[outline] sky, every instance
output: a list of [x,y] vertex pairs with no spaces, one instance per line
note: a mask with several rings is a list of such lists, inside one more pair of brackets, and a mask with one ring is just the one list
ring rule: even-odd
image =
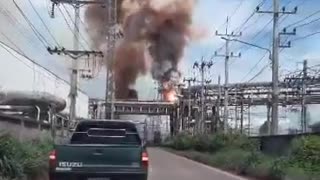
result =
[[[272,0],[198,0],[193,17],[193,25],[209,32],[203,39],[189,43],[185,50],[185,53],[180,65],[183,77],[190,77],[195,75],[199,80],[199,73],[191,67],[195,61],[199,61],[203,57],[207,60],[211,59],[214,63],[213,67],[206,72],[206,78],[216,84],[219,74],[224,82],[224,59],[220,57],[213,57],[215,51],[222,55],[225,52],[224,41],[215,35],[216,30],[222,33],[226,31],[227,24],[229,32],[240,32],[243,34],[238,39],[258,45],[267,48],[271,48],[272,32],[272,14],[265,14],[253,13],[257,5],[262,3],[260,10],[272,10]],[[0,1],[0,40],[12,46],[16,49],[22,51],[32,59],[56,73],[64,79],[69,80],[70,66],[70,60],[68,57],[51,55],[47,52],[44,46],[34,33],[12,1]],[[72,48],[73,35],[68,26],[73,26],[68,13],[73,17],[73,12],[70,6],[65,6],[68,11],[65,11],[63,6],[60,6],[64,16],[60,12],[58,8],[55,9],[55,18],[50,18],[51,5],[50,0],[31,0],[40,17],[44,20],[46,27],[42,24],[41,20],[35,12],[28,0],[15,0],[30,21],[36,28],[47,40],[51,47],[55,46],[55,39],[62,46],[66,48]],[[280,37],[283,44],[288,40],[292,40],[292,47],[281,50],[280,57],[280,77],[301,67],[301,62],[306,58],[310,66],[315,65],[320,63],[320,53],[318,49],[320,48],[320,33],[307,38],[302,38],[307,35],[319,31],[320,21],[316,21],[307,25],[297,28],[297,35]],[[271,74],[270,61],[264,50],[259,49],[235,42],[230,43],[230,50],[236,54],[241,52],[241,58],[232,58],[230,61],[230,82],[265,81],[271,81]],[[281,15],[280,20],[280,29],[300,20],[320,10],[320,0],[281,0],[281,7],[286,6],[286,11],[291,11],[295,6],[299,6],[297,14],[287,15]],[[101,68],[94,68],[95,71],[93,80],[81,80],[79,86],[91,97],[103,98],[105,94],[105,71],[103,67]],[[144,77],[140,77],[136,85],[142,99],[152,99],[156,97],[156,85],[149,75]],[[87,35],[84,23],[81,23],[81,44],[85,49],[89,49],[90,40]],[[85,58],[80,61],[80,68],[86,69],[95,65],[97,61]],[[300,25],[318,18],[320,18],[320,12],[308,19],[296,25]],[[250,15],[252,16],[247,23],[243,25]],[[228,16],[229,18],[229,24],[225,23]],[[65,21],[64,18],[68,19],[68,25]],[[287,30],[292,30],[293,26]],[[49,34],[52,33],[53,39]]]

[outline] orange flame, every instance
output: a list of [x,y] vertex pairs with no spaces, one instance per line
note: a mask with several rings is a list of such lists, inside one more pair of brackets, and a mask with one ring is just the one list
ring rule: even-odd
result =
[[163,93],[165,101],[172,102],[176,102],[178,100],[177,95],[175,91],[176,90],[169,90]]

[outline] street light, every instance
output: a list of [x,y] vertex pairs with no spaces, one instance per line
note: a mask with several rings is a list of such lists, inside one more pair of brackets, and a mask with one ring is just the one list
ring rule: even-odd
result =
[[[236,39],[230,39],[228,40],[233,41],[248,45],[254,47],[267,51],[269,54],[269,58],[271,61],[272,57],[272,53],[270,49],[256,45],[251,43]],[[221,37],[222,39],[227,40],[227,38],[223,37]]]

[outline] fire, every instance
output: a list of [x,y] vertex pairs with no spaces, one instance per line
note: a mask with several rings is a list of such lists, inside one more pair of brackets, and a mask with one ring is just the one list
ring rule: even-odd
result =
[[176,92],[174,90],[170,90],[172,91],[164,92],[164,97],[165,101],[172,102],[176,102],[178,100]]

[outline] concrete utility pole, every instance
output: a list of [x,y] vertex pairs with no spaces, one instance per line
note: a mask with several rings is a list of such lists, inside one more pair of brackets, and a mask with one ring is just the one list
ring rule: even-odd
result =
[[213,62],[211,60],[207,62],[205,61],[203,57],[202,57],[200,65],[198,62],[196,62],[194,63],[193,68],[198,68],[200,70],[201,76],[201,104],[200,109],[201,107],[201,113],[199,125],[199,131],[202,132],[203,132],[205,120],[205,115],[204,117],[205,109],[205,104],[204,87],[205,81],[204,74],[206,67],[209,69],[213,66]]
[[56,5],[61,4],[61,3],[68,4],[73,6],[75,10],[74,29],[73,46],[73,50],[71,51],[66,51],[64,48],[60,50],[56,49],[52,49],[48,48],[49,53],[63,53],[69,55],[72,59],[72,63],[71,82],[70,95],[69,93],[70,101],[70,121],[75,121],[76,117],[76,102],[78,86],[78,58],[79,58],[85,55],[89,55],[88,56],[92,54],[97,55],[101,55],[102,53],[101,52],[93,51],[79,51],[79,38],[80,30],[79,26],[80,18],[80,8],[82,5],[97,4],[104,4],[104,2],[87,1],[69,0],[51,0],[53,4],[52,7],[52,16],[50,17],[54,17],[54,12]]
[[100,51],[87,51],[71,50],[67,50],[64,48],[58,49],[57,47],[53,49],[52,50],[49,46],[48,49],[47,49],[50,54],[58,54],[58,55],[62,54],[71,57],[73,66],[72,69],[71,79],[70,98],[71,102],[70,107],[70,121],[75,121],[76,117],[76,101],[78,86],[77,88],[78,80],[78,70],[77,65],[78,67],[77,61],[80,57],[87,56],[98,56],[103,57],[103,53]]
[[[110,109],[111,111],[110,117],[107,110],[105,114],[105,118],[109,118],[113,119],[114,101],[114,91],[113,72],[109,66],[112,66],[113,55],[114,53],[113,51],[115,46],[115,42],[117,38],[122,38],[117,35],[117,30],[115,25],[117,24],[117,10],[118,0],[109,0],[107,1],[103,0],[99,1],[77,0],[51,0],[53,4],[52,5],[52,12],[51,17],[54,17],[54,9],[59,3],[63,3],[72,5],[75,9],[75,17],[74,40],[74,50],[79,50],[79,31],[80,11],[80,7],[87,5],[108,5],[108,17],[109,27],[108,35],[108,60],[112,62],[107,66],[107,74],[106,97],[106,107],[109,101],[111,105]],[[78,74],[78,65],[76,60],[73,60],[72,65],[71,85],[72,87],[70,91],[71,106],[70,107],[70,118],[74,120],[76,112],[75,111],[77,91],[76,90]]]
[[229,62],[230,58],[240,58],[241,56],[240,52],[239,55],[236,56],[235,57],[233,52],[230,53],[229,46],[231,40],[232,42],[232,38],[239,37],[243,34],[241,32],[238,34],[234,34],[234,32],[230,33],[228,31],[229,18],[227,18],[227,24],[226,31],[224,34],[220,34],[217,30],[216,32],[216,36],[220,36],[222,39],[226,41],[225,51],[226,49],[226,51],[224,55],[220,55],[216,52],[215,51],[215,56],[218,57],[225,57],[225,83],[224,96],[225,94],[224,101],[224,132],[227,132],[229,112],[228,114],[228,98],[229,100],[228,93],[229,75]]
[[[117,0],[108,0],[108,20],[109,24],[108,39],[108,59],[109,63],[106,63],[106,67],[107,71],[106,76],[106,98],[105,96],[106,102],[106,113],[105,115],[107,119],[114,119],[114,98],[115,100],[114,93],[114,76],[112,68],[114,61],[114,51],[115,45],[117,38],[116,27],[118,15],[117,14]],[[110,112],[107,111],[107,107],[110,103]]]
[[[279,95],[279,50],[280,44],[279,23],[279,15],[282,14],[294,14],[297,12],[297,8],[293,9],[295,10],[291,12],[286,12],[285,7],[282,8],[282,11],[280,11],[280,0],[273,0],[273,11],[260,11],[260,7],[258,6],[256,10],[259,13],[269,13],[273,14],[273,37],[272,58],[272,107],[271,118],[272,116],[271,125],[271,134],[274,134],[273,135],[278,133],[278,126],[279,122],[278,117],[279,111],[278,113]],[[290,46],[290,42],[288,45]],[[287,34],[286,31],[285,34]]]
[[189,126],[192,120],[191,111],[192,113],[191,106],[192,102],[191,95],[192,91],[191,93],[191,83],[196,81],[196,79],[194,78],[184,78],[183,82],[184,80],[184,82],[188,82],[188,118],[187,127],[189,130]]
[[243,103],[244,99],[243,95],[241,95],[241,109],[240,110],[241,112],[240,117],[241,115],[240,120],[240,133],[243,134],[243,129],[244,115],[244,101]]
[[[216,123],[216,127],[217,126],[219,125],[220,127],[220,115],[221,99],[221,77],[219,74],[218,79],[218,94],[216,107],[217,107]],[[216,130],[217,132],[217,129]]]
[[308,70],[307,60],[304,60],[303,65],[303,73],[301,95],[301,121],[302,131],[303,133],[307,132],[307,107],[305,102],[306,86],[306,81],[308,77],[308,75],[307,68]]

